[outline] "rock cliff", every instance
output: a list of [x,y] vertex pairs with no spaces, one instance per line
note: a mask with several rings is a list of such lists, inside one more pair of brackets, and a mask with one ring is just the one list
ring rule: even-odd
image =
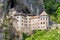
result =
[[[15,8],[18,12],[22,12],[21,11],[27,14],[37,15],[41,14],[39,13],[45,9],[44,7],[43,0],[0,0],[0,4],[4,4],[3,5],[3,7],[4,8],[0,9],[1,10],[3,10],[3,14],[6,15],[4,14],[8,14],[8,13],[11,8]],[[2,11],[1,11],[0,13],[2,16],[2,12],[1,14]],[[0,5],[0,6],[1,6],[2,5]]]

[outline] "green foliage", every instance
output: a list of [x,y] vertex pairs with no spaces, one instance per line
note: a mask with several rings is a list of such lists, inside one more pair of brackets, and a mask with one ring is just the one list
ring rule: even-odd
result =
[[56,17],[52,15],[50,15],[50,18],[53,19],[51,20],[56,22]]
[[44,30],[42,31],[36,31],[36,33],[32,35],[30,35],[32,36],[26,39],[27,40],[36,40],[37,37],[42,36],[47,32]]
[[57,16],[57,23],[60,23],[60,7],[59,7],[56,12]]
[[59,19],[60,20],[59,16],[60,18],[60,12],[59,14],[60,10],[59,12],[60,3],[60,2],[59,2],[55,0],[43,0],[45,5],[46,12],[50,15],[51,20],[57,22],[55,23],[60,23]]
[[44,0],[45,7],[46,11],[50,14],[55,14],[55,13],[57,9],[60,5],[60,3],[58,2],[55,1],[57,0]]
[[60,29],[54,29],[56,30],[44,31],[36,31],[36,33],[32,35],[28,38],[25,40],[60,40]]
[[28,37],[30,37],[26,35],[28,34],[23,33],[23,40],[24,40]]

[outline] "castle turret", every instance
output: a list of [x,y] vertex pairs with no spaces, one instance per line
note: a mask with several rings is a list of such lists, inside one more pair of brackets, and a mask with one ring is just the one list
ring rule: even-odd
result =
[[49,26],[49,18],[48,14],[44,11],[40,14],[40,16],[41,28],[43,28],[47,29]]

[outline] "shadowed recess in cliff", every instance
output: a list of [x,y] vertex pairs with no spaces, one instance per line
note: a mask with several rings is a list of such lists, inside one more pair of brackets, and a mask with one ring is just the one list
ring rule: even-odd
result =
[[17,2],[15,1],[17,0],[10,0],[11,6],[11,8],[14,8]]
[[[44,10],[44,8],[42,4],[43,4],[43,0],[37,0],[37,1],[34,0],[9,0],[9,1],[5,2],[6,5],[5,6],[5,10],[9,11],[10,9],[15,8],[15,10],[19,11],[20,13],[22,11],[27,14],[38,15],[40,14],[40,11],[43,11]],[[36,2],[38,2],[36,3]],[[7,4],[6,3],[7,3]],[[37,5],[38,4],[38,5]]]
[[11,0],[11,8],[15,7],[14,6],[14,2],[15,1]]

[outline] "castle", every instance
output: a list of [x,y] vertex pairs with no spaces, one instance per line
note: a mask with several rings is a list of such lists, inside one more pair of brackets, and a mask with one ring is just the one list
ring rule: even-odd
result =
[[[49,26],[49,18],[48,14],[44,11],[39,15],[38,16],[28,15],[21,13],[17,12],[13,9],[12,9],[9,14],[14,18],[16,19],[13,21],[13,26],[17,31],[21,31],[21,30],[25,32],[29,32],[28,33],[31,31],[36,30],[44,30],[45,29],[46,30]],[[12,11],[12,12],[11,13],[11,11]]]

